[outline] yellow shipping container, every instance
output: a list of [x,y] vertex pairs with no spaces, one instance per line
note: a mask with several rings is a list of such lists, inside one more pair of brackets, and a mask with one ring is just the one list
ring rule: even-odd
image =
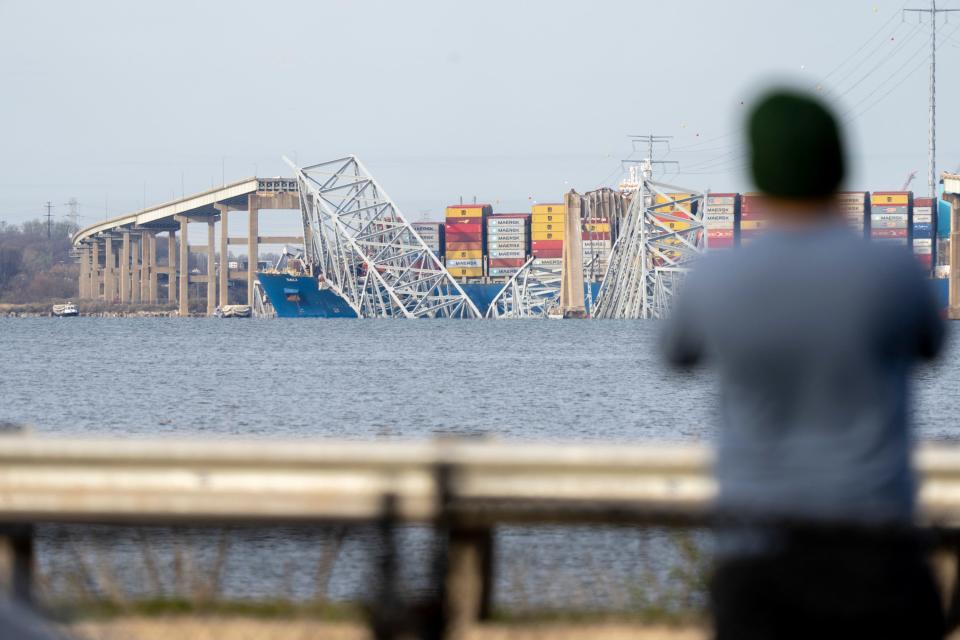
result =
[[447,207],[446,212],[446,218],[483,218],[483,207]]
[[690,228],[690,223],[685,221],[679,221],[675,220],[663,219],[658,217],[658,220],[670,230],[673,231],[680,231],[685,230]]
[[548,203],[546,204],[538,204],[532,205],[531,211],[535,215],[539,213],[548,214],[564,214],[566,211],[565,204],[561,203]]
[[563,240],[564,236],[563,231],[554,232],[542,231],[537,232],[532,232],[531,237],[532,241],[549,240]]
[[457,260],[478,259],[482,259],[483,255],[483,250],[453,251],[448,250],[446,253],[447,260]]
[[583,231],[598,233],[598,232],[605,233],[610,231],[610,225],[607,223],[599,223],[595,224],[583,224]]
[[538,223],[533,223],[531,226],[531,232],[563,232],[564,224],[561,220],[560,222]]
[[873,193],[871,196],[871,204],[876,205],[907,205],[909,202],[909,193],[884,194],[878,193]]
[[565,220],[565,213],[540,213],[538,214],[532,214],[531,219],[531,223],[561,222]]
[[765,228],[769,225],[769,222],[765,220],[741,220],[740,225],[741,230],[759,230]]
[[456,278],[466,278],[483,277],[483,267],[477,267],[467,268],[465,267],[452,267],[447,270]]

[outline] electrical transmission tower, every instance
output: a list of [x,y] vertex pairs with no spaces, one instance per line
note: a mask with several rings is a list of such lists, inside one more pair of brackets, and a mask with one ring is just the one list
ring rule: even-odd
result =
[[960,9],[937,9],[935,0],[931,0],[929,9],[903,9],[904,13],[930,14],[930,44],[931,48],[930,57],[929,100],[928,115],[929,119],[928,128],[928,179],[929,197],[937,198],[936,161],[936,47],[937,15],[941,13],[948,15]]
[[46,215],[47,221],[47,230],[48,240],[50,240],[52,236],[52,211],[53,205],[49,200],[45,206],[47,211]]
[[69,212],[66,217],[70,221],[71,227],[71,233],[79,228],[79,202],[74,196],[69,201],[65,203],[69,208]]
[[653,166],[669,162],[653,160],[654,144],[666,137],[646,136],[648,157],[631,167],[629,189],[632,193],[629,209],[620,224],[618,234],[595,305],[594,317],[610,319],[646,319],[667,317],[673,301],[686,275],[694,262],[701,257],[706,248],[706,232],[704,221],[703,194],[653,180]]

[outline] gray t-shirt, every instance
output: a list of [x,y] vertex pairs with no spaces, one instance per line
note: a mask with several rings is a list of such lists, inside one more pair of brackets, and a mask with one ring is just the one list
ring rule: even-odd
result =
[[945,331],[931,287],[907,249],[871,243],[838,226],[826,225],[797,232],[773,232],[738,250],[706,258],[691,275],[665,327],[664,344],[668,360],[683,367],[706,361],[718,370],[721,392],[721,427],[718,435],[716,469],[720,509],[749,518],[866,523],[904,523],[913,518],[915,489],[910,457],[908,376],[913,362],[934,356],[941,347]]

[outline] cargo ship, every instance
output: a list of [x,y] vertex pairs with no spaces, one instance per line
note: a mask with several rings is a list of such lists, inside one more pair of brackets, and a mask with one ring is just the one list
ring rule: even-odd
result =
[[[529,213],[495,213],[491,204],[457,204],[447,206],[443,221],[411,222],[412,226],[483,314],[506,282],[530,258],[543,267],[560,267],[563,251],[566,206],[561,203],[534,203]],[[916,197],[910,191],[888,192],[851,191],[838,194],[838,205],[848,226],[871,241],[901,245],[912,252],[932,280],[943,308],[947,307],[947,281],[941,272],[946,252],[941,246],[949,231],[949,205],[937,199]],[[703,204],[708,251],[727,251],[750,243],[768,227],[767,202],[757,193],[708,193]],[[260,283],[279,317],[356,318],[356,314],[346,302],[301,269],[297,271],[259,273]],[[597,207],[591,217],[582,218],[582,254],[590,262],[589,275],[594,300],[616,239],[614,219],[606,207]],[[679,193],[655,199],[664,206],[657,217],[669,229],[684,229],[684,217],[669,209],[669,202],[689,199],[692,195]]]

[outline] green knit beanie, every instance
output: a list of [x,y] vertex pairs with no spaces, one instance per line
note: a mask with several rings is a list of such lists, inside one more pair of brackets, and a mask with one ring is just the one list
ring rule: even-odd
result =
[[748,121],[748,136],[753,178],[758,189],[771,196],[786,199],[815,200],[828,198],[837,191],[845,175],[845,159],[838,123],[828,109],[818,100],[791,90],[779,90],[768,94],[755,105]]

